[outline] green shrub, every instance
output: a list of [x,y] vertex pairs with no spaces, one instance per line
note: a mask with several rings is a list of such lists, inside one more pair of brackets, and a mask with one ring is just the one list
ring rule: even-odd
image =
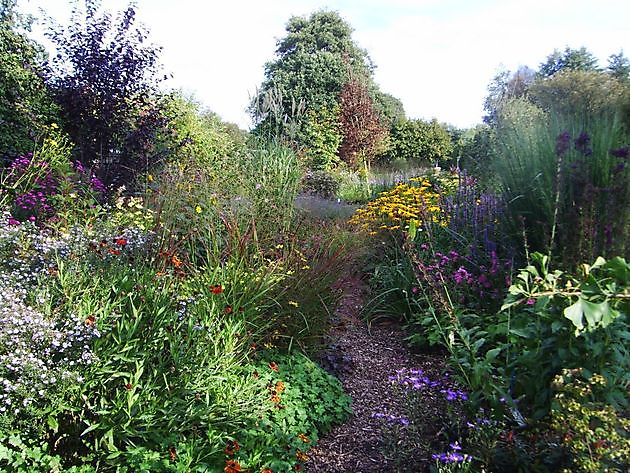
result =
[[339,190],[340,184],[334,175],[326,171],[307,171],[304,176],[302,182],[302,190],[304,193],[320,197],[327,199],[331,199],[335,198]]
[[450,160],[453,147],[450,136],[444,127],[435,120],[428,122],[420,120],[401,120],[394,123],[390,132],[390,146],[387,155],[389,161],[400,159],[419,164],[443,164]]

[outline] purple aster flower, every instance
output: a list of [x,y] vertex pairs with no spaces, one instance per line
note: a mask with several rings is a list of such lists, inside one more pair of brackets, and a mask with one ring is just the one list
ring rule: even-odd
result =
[[555,152],[558,157],[560,157],[566,153],[570,146],[571,137],[567,130],[558,135],[556,142]]
[[592,155],[592,149],[589,147],[590,139],[589,135],[583,131],[574,142],[575,146],[575,149],[585,156],[589,156]]
[[630,149],[627,147],[623,147],[619,148],[610,150],[610,154],[615,157],[627,159],[630,155]]

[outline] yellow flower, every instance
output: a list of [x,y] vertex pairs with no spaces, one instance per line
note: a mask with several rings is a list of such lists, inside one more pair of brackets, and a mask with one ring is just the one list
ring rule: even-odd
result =
[[147,179],[149,182],[153,182],[154,181],[154,177],[150,174],[147,175]]
[[195,212],[198,214],[202,213],[202,209],[201,206],[197,205],[195,208]]
[[289,303],[288,304],[297,308],[298,306],[299,308],[299,303],[295,301],[291,300],[287,302]]

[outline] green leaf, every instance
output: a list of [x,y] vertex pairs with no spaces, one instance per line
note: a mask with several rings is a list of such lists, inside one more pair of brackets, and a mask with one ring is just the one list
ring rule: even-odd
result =
[[486,354],[485,358],[487,362],[493,362],[497,357],[501,351],[502,349],[500,346],[499,348],[495,348],[488,351]]
[[578,299],[578,301],[572,305],[564,309],[564,316],[571,321],[578,331],[581,331],[583,328],[583,316],[582,299]]
[[409,223],[408,236],[411,241],[416,240],[415,239],[417,232],[417,226],[415,221],[413,220],[412,219]]
[[565,317],[569,319],[579,331],[584,328],[583,319],[585,318],[589,328],[593,329],[600,325],[607,325],[612,321],[613,315],[607,301],[599,303],[591,302],[580,297],[578,301],[564,310]]

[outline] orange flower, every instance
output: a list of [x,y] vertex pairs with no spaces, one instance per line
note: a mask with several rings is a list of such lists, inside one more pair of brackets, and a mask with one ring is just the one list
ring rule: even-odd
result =
[[224,314],[228,315],[232,313],[233,311],[233,310],[232,306],[228,305],[224,307]]
[[282,381],[278,381],[275,386],[275,389],[278,394],[281,394],[285,389],[285,385]]
[[174,255],[171,257],[171,261],[174,267],[179,268],[182,264],[182,260],[177,257],[178,256]]
[[161,271],[157,271],[159,272],[156,272],[155,276],[157,277],[161,277],[164,276],[165,273]]
[[108,250],[109,254],[114,255],[120,255],[121,253],[121,251],[119,249],[111,248]]
[[270,397],[271,401],[276,404],[280,403],[281,399],[280,398],[277,394],[275,394]]
[[226,465],[224,469],[225,473],[237,473],[242,471],[241,468],[240,464],[236,461],[232,459],[228,459],[230,460],[226,460]]
[[232,440],[234,441],[228,441],[227,445],[224,450],[225,454],[228,455],[233,455],[240,450],[240,446],[236,440]]
[[171,446],[168,450],[169,450],[169,454],[171,461],[175,461],[177,455],[175,447]]
[[304,462],[308,460],[308,456],[303,452],[299,450],[297,450],[296,454],[296,458],[301,461],[305,461]]
[[261,473],[272,473],[274,472],[270,469],[265,468],[265,469],[262,470]]
[[211,292],[216,295],[216,294],[220,294],[224,292],[224,288],[220,285],[215,285],[211,287]]
[[115,243],[120,246],[125,246],[128,244],[128,240],[124,238],[117,238],[116,240],[115,238]]
[[279,369],[278,365],[274,362],[270,362],[268,365],[271,370],[277,372],[279,371]]
[[91,315],[87,317],[85,321],[85,324],[89,326],[93,326],[95,324],[96,320],[95,316],[93,315]]
[[301,441],[305,443],[309,443],[310,441],[310,440],[304,433],[300,433],[298,436],[298,437]]

